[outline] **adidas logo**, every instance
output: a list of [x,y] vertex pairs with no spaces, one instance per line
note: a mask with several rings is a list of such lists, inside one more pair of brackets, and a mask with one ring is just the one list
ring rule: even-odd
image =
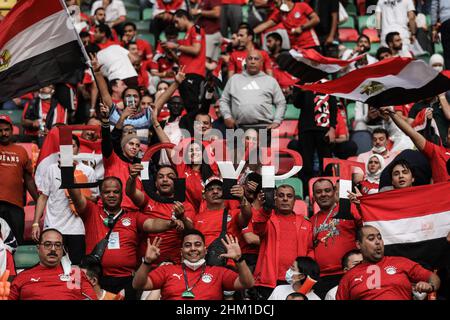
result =
[[252,82],[242,88],[244,90],[259,90],[260,88],[256,82],[254,81],[252,81]]

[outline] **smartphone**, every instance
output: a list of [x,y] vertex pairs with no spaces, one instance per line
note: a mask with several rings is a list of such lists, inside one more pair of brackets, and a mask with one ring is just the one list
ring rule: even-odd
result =
[[126,107],[131,107],[136,108],[136,105],[135,100],[133,96],[128,96],[126,97],[125,98],[125,103]]
[[231,192],[231,188],[235,185],[237,185],[237,179],[225,179],[227,178],[223,179],[222,194],[223,195],[222,198],[226,200],[238,200],[239,198],[232,195]]

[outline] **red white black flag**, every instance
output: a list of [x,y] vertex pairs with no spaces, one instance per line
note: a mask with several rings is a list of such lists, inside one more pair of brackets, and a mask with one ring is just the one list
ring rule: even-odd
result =
[[386,255],[397,256],[403,256],[430,267],[437,267],[449,262],[450,249],[446,239],[450,229],[450,181],[431,185],[427,185],[396,190],[369,195],[361,198],[361,214],[364,224],[373,226],[380,230],[384,241]]
[[435,96],[450,89],[450,72],[446,71],[439,73],[423,61],[406,58],[397,57],[384,60],[353,71],[337,79],[323,83],[319,83],[302,85],[297,86],[303,89],[328,94],[342,98],[359,101],[378,107],[382,106],[401,105],[422,100],[431,97]]
[[277,63],[280,67],[280,69],[286,71],[300,80],[300,83],[316,82],[328,76],[341,70],[350,64],[364,57],[364,55],[361,55],[349,60],[342,60],[323,56],[313,49],[301,49],[297,51],[292,49],[288,52],[282,52],[277,58]]
[[28,0],[18,2],[0,24],[0,102],[33,91],[50,84],[71,82],[78,81],[85,66],[85,60],[72,22],[61,0]]

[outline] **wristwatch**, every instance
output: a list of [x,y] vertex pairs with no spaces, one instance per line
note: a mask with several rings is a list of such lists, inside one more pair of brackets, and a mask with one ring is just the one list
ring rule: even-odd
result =
[[145,259],[145,257],[142,257],[142,262],[144,265],[151,266],[151,263],[148,263]]
[[238,263],[242,263],[240,262],[244,261],[244,257],[242,256],[238,259],[233,259],[233,261],[237,264]]

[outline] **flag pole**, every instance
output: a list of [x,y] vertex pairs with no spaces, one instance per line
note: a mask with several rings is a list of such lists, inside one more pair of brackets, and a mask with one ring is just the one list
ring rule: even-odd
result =
[[[90,58],[87,53],[83,43],[80,37],[78,32],[77,32],[74,24],[73,23],[72,18],[68,9],[64,1],[65,0],[59,0],[60,4],[62,5],[66,12],[68,19],[70,19],[73,28],[72,29],[75,34],[83,55],[86,61],[86,63],[91,71],[93,77],[96,84],[97,88],[99,88],[99,86],[96,78],[95,75]],[[101,96],[100,94],[99,96],[100,102],[103,103]]]

